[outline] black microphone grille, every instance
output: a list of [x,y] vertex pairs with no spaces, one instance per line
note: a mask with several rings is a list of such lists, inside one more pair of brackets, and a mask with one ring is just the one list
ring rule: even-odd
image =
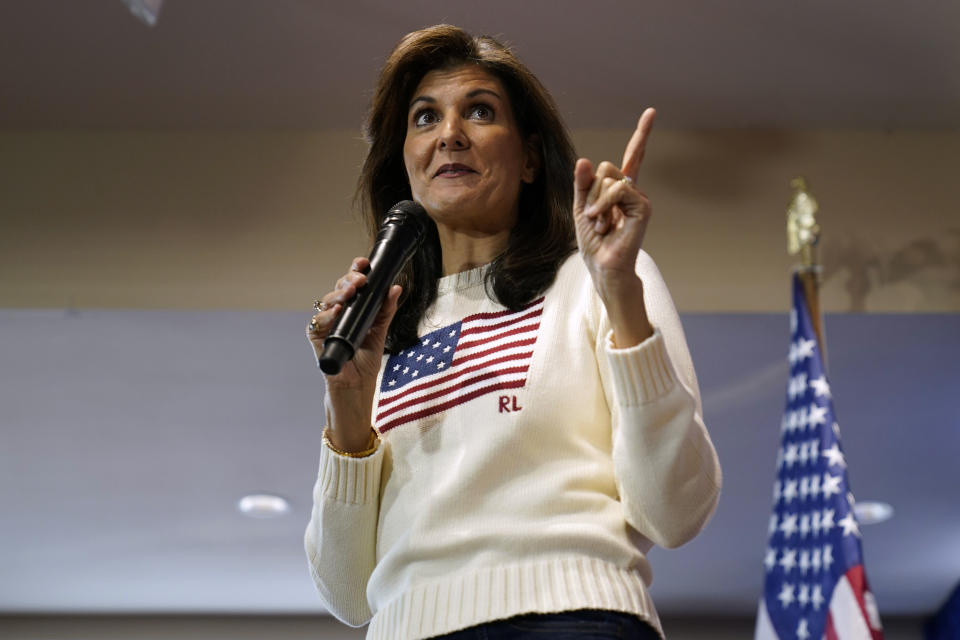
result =
[[381,227],[397,224],[402,225],[412,225],[416,227],[418,234],[425,230],[428,218],[428,214],[420,204],[411,200],[404,200],[395,204],[387,213],[383,220]]

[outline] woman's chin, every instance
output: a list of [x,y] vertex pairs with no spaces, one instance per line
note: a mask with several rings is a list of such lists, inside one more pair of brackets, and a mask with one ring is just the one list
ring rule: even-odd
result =
[[442,220],[460,217],[467,215],[483,215],[479,210],[477,194],[465,190],[460,192],[448,192],[439,197],[435,196],[419,200],[431,217],[438,223]]

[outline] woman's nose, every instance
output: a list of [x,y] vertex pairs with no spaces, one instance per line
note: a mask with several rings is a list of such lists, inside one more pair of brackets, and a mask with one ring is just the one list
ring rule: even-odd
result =
[[448,117],[444,119],[440,129],[440,133],[438,142],[441,149],[466,149],[469,145],[469,141],[463,128],[462,123],[458,117]]

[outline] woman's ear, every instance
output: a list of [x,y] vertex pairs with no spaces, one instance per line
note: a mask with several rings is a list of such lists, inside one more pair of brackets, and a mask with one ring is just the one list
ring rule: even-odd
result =
[[540,139],[539,135],[535,134],[530,134],[524,143],[524,161],[521,179],[524,183],[530,184],[535,181],[541,168]]

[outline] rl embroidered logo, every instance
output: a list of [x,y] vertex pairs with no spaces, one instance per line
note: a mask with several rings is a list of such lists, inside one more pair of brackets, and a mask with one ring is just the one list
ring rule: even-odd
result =
[[518,404],[516,396],[507,396],[501,395],[499,398],[499,413],[510,412],[517,412],[523,409]]

